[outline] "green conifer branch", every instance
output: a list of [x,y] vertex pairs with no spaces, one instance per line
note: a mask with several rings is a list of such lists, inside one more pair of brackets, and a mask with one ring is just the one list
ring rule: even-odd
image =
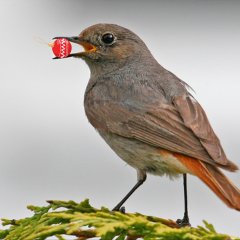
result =
[[[113,212],[104,207],[100,209],[95,208],[90,205],[88,199],[79,203],[72,201],[48,201],[49,205],[44,207],[29,206],[27,207],[35,213],[32,217],[16,220],[2,219],[4,226],[10,225],[9,229],[0,230],[0,239],[9,240],[44,240],[51,236],[55,236],[60,240],[65,240],[64,235],[72,235],[77,237],[77,240],[83,240],[95,237],[99,237],[103,240],[110,240],[117,236],[117,240],[135,240],[139,238],[147,240],[157,239],[166,240],[175,239],[198,240],[204,239],[211,240],[221,240],[240,239],[236,237],[231,237],[227,235],[217,233],[212,225],[204,221],[205,227],[191,228],[190,227],[180,228],[178,224],[173,221],[151,216],[146,216],[139,213],[131,214],[132,213],[123,214],[119,212]],[[66,208],[61,211],[55,211],[60,208]],[[82,229],[82,227],[88,227],[88,229]]]

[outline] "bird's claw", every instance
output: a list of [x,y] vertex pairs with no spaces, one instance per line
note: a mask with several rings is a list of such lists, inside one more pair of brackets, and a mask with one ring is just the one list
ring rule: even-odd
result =
[[189,223],[189,219],[184,218],[182,219],[177,219],[176,222],[178,223],[180,227],[184,227],[188,226],[191,227],[191,224]]
[[123,206],[119,208],[113,208],[112,211],[117,211],[123,214],[125,214],[126,210],[125,212],[125,207]]

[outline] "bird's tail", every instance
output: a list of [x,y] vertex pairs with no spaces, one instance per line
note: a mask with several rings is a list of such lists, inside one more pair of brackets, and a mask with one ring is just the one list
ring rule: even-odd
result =
[[240,211],[240,190],[220,171],[218,167],[213,166],[209,164],[193,158],[180,155],[176,154],[179,161],[186,167],[195,175],[201,179],[223,202],[231,208],[235,209],[239,211]]

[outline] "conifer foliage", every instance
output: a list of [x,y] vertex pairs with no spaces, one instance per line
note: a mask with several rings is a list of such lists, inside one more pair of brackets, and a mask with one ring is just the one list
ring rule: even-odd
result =
[[9,229],[0,230],[0,239],[9,240],[43,240],[55,235],[59,240],[64,240],[67,235],[76,236],[76,240],[81,240],[90,239],[94,237],[98,237],[102,240],[109,240],[113,239],[122,240],[137,240],[135,239],[153,240],[157,239],[166,240],[174,239],[197,240],[203,239],[210,240],[221,240],[240,239],[235,237],[231,237],[227,235],[217,233],[212,225],[204,221],[205,227],[189,228],[191,227],[179,228],[178,224],[173,221],[151,216],[147,216],[137,213],[133,214],[129,213],[123,214],[119,212],[113,212],[103,206],[100,210],[91,206],[88,199],[79,203],[72,201],[48,201],[49,205],[44,207],[29,206],[27,207],[35,213],[32,217],[16,220],[2,219],[4,225],[10,225]]

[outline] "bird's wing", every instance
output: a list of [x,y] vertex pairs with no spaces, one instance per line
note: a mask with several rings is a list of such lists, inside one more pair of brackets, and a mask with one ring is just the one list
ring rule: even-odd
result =
[[177,110],[183,119],[185,126],[192,130],[192,131],[198,139],[204,148],[212,158],[213,160],[222,165],[226,165],[228,163],[228,159],[227,159],[223,149],[222,148],[220,141],[214,132],[210,124],[205,112],[199,103],[191,96],[187,96],[183,95],[174,99],[173,102]]
[[[104,128],[111,133],[120,135],[124,137],[135,139],[153,146],[162,148],[174,152],[182,154],[202,160],[211,164],[223,166],[229,163],[222,148],[219,140],[212,129],[204,111],[194,98],[190,96],[175,97],[172,104],[160,102],[153,106],[147,106],[139,108],[130,104],[128,105],[122,103],[109,101],[104,103],[104,106],[98,105],[96,115],[96,110],[87,112],[88,118],[96,128]],[[108,120],[103,122],[103,119],[107,119]]]

